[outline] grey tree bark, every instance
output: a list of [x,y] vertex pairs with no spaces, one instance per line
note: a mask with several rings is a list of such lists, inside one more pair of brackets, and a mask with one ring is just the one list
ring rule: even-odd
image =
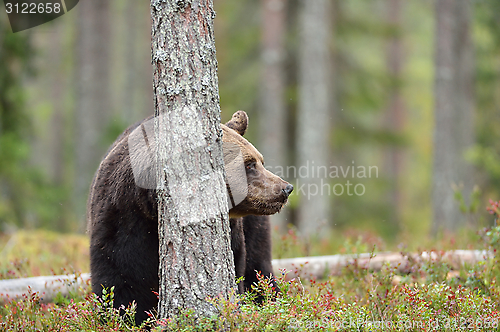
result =
[[138,83],[136,83],[139,79],[139,63],[136,50],[138,49],[138,40],[137,36],[139,29],[137,22],[139,21],[136,17],[139,10],[139,5],[146,5],[145,3],[141,4],[142,3],[132,0],[127,0],[125,7],[126,27],[125,25],[126,36],[125,69],[125,80],[122,93],[123,108],[121,112],[122,116],[127,124],[127,120],[134,118],[135,112],[138,109],[136,101]]
[[159,315],[161,319],[176,314],[183,308],[194,308],[199,315],[214,314],[214,307],[206,301],[206,297],[227,296],[235,289],[233,256],[230,246],[230,230],[222,148],[222,132],[220,128],[220,113],[217,70],[213,25],[215,14],[212,0],[173,1],[151,0],[153,81],[156,116],[155,124],[158,146],[158,194],[160,253],[160,290]]
[[[286,11],[287,0],[262,0],[262,47],[261,56],[263,65],[261,77],[260,94],[259,134],[260,140],[259,148],[265,158],[266,168],[288,181],[286,173],[281,174],[288,164],[286,152],[288,148],[286,144],[286,131],[287,119],[285,101],[285,75],[284,71]],[[271,223],[282,231],[286,230],[287,220],[287,210],[271,216]]]
[[465,217],[460,215],[459,204],[454,198],[454,192],[453,185],[463,185],[462,193],[467,199],[472,189],[472,168],[464,161],[463,153],[474,141],[473,124],[473,48],[471,40],[471,9],[469,0],[437,0],[435,9],[436,17],[435,64],[435,120],[434,143],[433,184],[432,192],[433,210],[433,218],[432,231],[434,235],[439,230],[452,231],[464,223]]
[[[52,26],[42,26],[38,29],[34,30],[31,37],[43,60],[43,66],[40,66],[38,74],[34,80],[30,80],[26,86],[34,91],[30,93],[30,101],[47,102],[50,106],[50,116],[47,120],[46,125],[36,127],[37,133],[30,143],[31,147],[31,163],[48,176],[47,179],[54,185],[62,188],[68,179],[68,161],[65,155],[68,139],[72,139],[67,130],[67,120],[73,115],[73,108],[68,105],[68,92],[72,92],[70,81],[70,76],[65,65],[65,54],[72,54],[66,42],[69,28],[72,22],[66,21]],[[43,223],[37,216],[34,226],[39,227],[47,226],[52,227],[62,232],[71,230],[75,225],[70,225],[70,221],[74,220],[73,210],[65,202],[52,207],[56,213],[54,213],[55,218],[51,219],[49,223]],[[33,123],[41,122],[46,115],[32,114]]]
[[[389,99],[386,122],[387,128],[392,132],[396,134],[401,134],[405,121],[404,101],[401,92],[402,88],[403,53],[403,41],[400,35],[402,30],[402,18],[404,1],[400,0],[387,0],[388,22],[393,30],[393,34],[389,40],[387,50],[387,65],[392,84]],[[402,209],[402,196],[400,176],[404,166],[404,155],[402,149],[396,145],[388,149],[387,154],[386,169],[391,181],[391,205],[394,207],[390,222],[397,228],[400,224]]]
[[[61,41],[64,33],[63,26],[54,27],[54,33],[51,39],[51,50],[50,55],[52,60],[51,64],[53,68],[52,73],[51,95],[53,102],[53,112],[51,116],[51,132],[49,146],[51,166],[50,167],[52,180],[56,186],[62,186],[64,183],[64,177],[66,172],[65,153],[65,123],[67,116],[67,112],[65,112],[65,83],[63,61],[64,44]],[[60,214],[55,222],[59,231],[66,231],[69,229],[68,218],[68,209],[64,204],[59,207]]]
[[75,122],[75,153],[74,200],[77,217],[84,219],[86,198],[93,175],[106,148],[100,141],[110,112],[109,91],[109,61],[108,52],[110,39],[109,10],[110,1],[94,0],[88,0],[80,2],[78,11],[76,51],[77,59],[76,69],[77,83]]
[[308,174],[299,175],[298,187],[304,185],[305,194],[300,197],[298,223],[300,231],[307,235],[315,234],[319,235],[327,233],[321,231],[329,228],[329,196],[324,186],[329,184],[328,178],[318,177],[315,171],[320,167],[329,167],[330,110],[332,97],[330,66],[330,39],[331,33],[329,0],[302,0],[300,12],[300,42],[299,65],[299,99],[297,135],[297,165],[307,168]]

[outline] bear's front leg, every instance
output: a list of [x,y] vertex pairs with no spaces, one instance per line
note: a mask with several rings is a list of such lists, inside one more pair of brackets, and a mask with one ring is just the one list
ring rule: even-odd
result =
[[[243,223],[243,218],[230,218],[231,236],[231,248],[233,252],[235,270],[235,274],[237,279],[241,277],[245,276],[246,267],[246,245],[244,236]],[[238,290],[240,294],[243,294],[245,290],[245,286],[242,281],[238,285]]]
[[[258,282],[257,273],[261,274],[265,277],[271,277],[273,287],[277,293],[280,291],[274,279],[272,268],[271,227],[269,217],[270,216],[259,216],[251,215],[243,217],[243,223],[246,247],[245,291],[251,291],[253,284]],[[260,303],[262,300],[262,296],[257,298]]]

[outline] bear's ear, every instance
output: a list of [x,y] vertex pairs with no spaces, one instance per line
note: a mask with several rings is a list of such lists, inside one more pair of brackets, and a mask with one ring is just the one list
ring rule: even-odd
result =
[[245,111],[240,110],[236,112],[235,112],[232,117],[230,121],[228,121],[225,125],[239,133],[242,137],[243,136],[248,126],[248,117]]

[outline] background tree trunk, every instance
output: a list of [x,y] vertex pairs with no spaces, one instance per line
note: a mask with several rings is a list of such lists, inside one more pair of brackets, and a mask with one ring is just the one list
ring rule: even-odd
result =
[[[50,176],[53,182],[56,186],[63,187],[66,173],[65,153],[66,139],[64,128],[67,116],[65,110],[66,105],[65,101],[64,89],[66,81],[63,74],[64,63],[62,54],[65,47],[61,41],[64,30],[62,25],[54,29],[55,32],[50,41],[51,45],[51,54],[53,74],[50,91],[53,101],[53,112],[51,116],[51,130],[49,150],[50,168],[51,173]],[[61,204],[59,207],[60,213],[55,221],[58,230],[63,231],[70,229],[69,219],[69,215],[67,206]]]
[[[333,92],[330,85],[330,39],[331,33],[329,0],[303,0],[299,13],[300,17],[299,89],[299,99],[297,135],[297,166],[308,168],[308,176],[299,176],[298,188],[303,184],[304,192],[296,192],[301,195],[298,220],[299,230],[305,234],[321,234],[320,227],[329,229],[329,195],[325,192],[321,193],[323,184],[329,184],[328,178],[321,178],[312,174],[312,169],[316,170],[318,166],[329,167],[330,109]],[[317,188],[317,194],[313,194]]]
[[[389,40],[387,50],[387,64],[391,86],[389,97],[389,103],[387,113],[386,124],[389,131],[396,135],[400,135],[404,129],[405,118],[404,99],[402,95],[403,46],[402,35],[402,18],[404,2],[401,0],[387,0],[388,22],[392,30],[392,34]],[[403,208],[401,184],[400,178],[403,168],[403,158],[404,154],[403,149],[399,146],[390,146],[387,153],[386,172],[390,178],[391,184],[391,200],[390,205],[394,207],[390,222],[396,227],[401,226]]]
[[[470,1],[464,0],[460,0],[456,2],[457,23],[456,30],[456,66],[457,70],[456,75],[456,101],[457,115],[455,118],[456,129],[454,133],[455,141],[457,145],[457,155],[458,161],[456,169],[457,183],[461,191],[466,204],[471,204],[470,195],[472,194],[476,179],[475,174],[475,169],[472,164],[466,162],[464,156],[465,152],[475,144],[475,118],[474,114],[475,104],[474,90],[475,72],[474,46],[472,39],[472,21],[473,9]],[[466,220],[462,214],[462,225]]]
[[137,92],[143,92],[136,89],[137,85],[135,81],[139,79],[140,75],[139,69],[140,67],[140,62],[138,62],[137,51],[138,40],[137,36],[140,31],[139,28],[139,20],[136,19],[139,9],[140,2],[132,0],[126,1],[124,14],[125,18],[125,50],[124,54],[125,60],[125,77],[123,89],[121,97],[123,108],[120,113],[125,123],[135,118],[135,111],[140,108],[136,102]]
[[84,220],[86,198],[93,175],[106,148],[106,144],[101,140],[105,131],[110,110],[109,95],[109,68],[108,45],[110,41],[109,10],[110,1],[96,0],[87,0],[80,3],[78,7],[79,13],[77,26],[78,34],[76,47],[77,65],[77,100],[75,118],[75,169],[74,200],[76,213],[78,218]]
[[[263,63],[261,76],[260,95],[261,104],[259,117],[260,121],[259,130],[260,143],[259,147],[265,159],[265,165],[274,173],[278,172],[277,166],[285,169],[288,164],[287,157],[286,132],[287,120],[285,102],[285,79],[284,66],[285,50],[284,46],[286,18],[286,8],[287,0],[262,0],[262,49],[261,58]],[[271,217],[271,223],[282,231],[286,230],[287,220],[287,209]],[[278,175],[287,180],[286,173]]]
[[214,314],[214,307],[206,301],[206,297],[227,296],[231,289],[235,289],[233,256],[230,247],[230,234],[227,198],[222,149],[222,133],[220,129],[220,111],[213,25],[215,14],[212,1],[169,1],[151,0],[152,31],[152,57],[154,68],[153,80],[156,115],[156,131],[160,166],[158,174],[159,237],[160,243],[160,293],[159,312],[160,318],[166,318],[185,308],[192,308],[201,315]]
[[433,188],[433,217],[432,234],[440,230],[452,231],[463,224],[464,218],[460,213],[459,204],[455,199],[453,185],[464,185],[462,192],[465,199],[469,197],[472,185],[472,180],[465,181],[472,177],[472,169],[464,160],[463,154],[473,141],[473,104],[472,83],[474,66],[470,32],[471,11],[469,0],[437,0],[436,5],[435,75],[435,119],[434,142]]

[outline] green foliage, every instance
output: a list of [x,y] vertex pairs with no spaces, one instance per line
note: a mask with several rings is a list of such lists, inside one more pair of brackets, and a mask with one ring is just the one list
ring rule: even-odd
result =
[[[407,228],[415,228],[424,233],[427,225],[420,220],[429,218],[431,209],[423,209],[421,204],[416,202],[429,196],[431,150],[421,151],[432,141],[432,135],[421,135],[431,130],[432,112],[432,45],[432,6],[425,2],[405,2],[402,7],[400,25],[390,22],[388,2],[358,1],[335,1],[335,29],[333,42],[335,49],[335,118],[332,139],[334,165],[350,165],[353,160],[357,165],[377,166],[380,171],[379,177],[349,179],[366,187],[365,195],[342,195],[332,198],[333,224],[340,230],[353,227],[375,231],[386,239],[395,239],[397,234]],[[399,37],[403,54],[399,76],[394,76],[389,67],[390,50],[389,43]],[[390,101],[394,93],[402,97],[401,120],[399,126],[389,111]],[[393,174],[391,154],[397,153],[405,158],[419,161],[399,165],[399,171]]]
[[481,233],[483,240],[487,245],[489,249],[493,252],[493,256],[491,260],[486,263],[485,269],[487,269],[488,273],[484,273],[485,284],[487,285],[495,283],[500,279],[500,226],[498,222],[498,219],[500,215],[500,201],[496,201],[490,200],[490,205],[487,210],[494,218],[494,224],[491,228],[487,228],[483,229]]
[[360,232],[353,229],[345,230],[340,236],[333,231],[330,237],[319,238],[314,236],[310,237],[305,237],[300,235],[295,227],[289,226],[287,233],[283,234],[276,232],[272,232],[273,244],[273,257],[277,259],[295,257],[307,256],[328,255],[333,253],[348,254],[356,254],[373,251],[375,247],[378,250],[385,250],[386,245],[380,236],[373,232],[367,231]]
[[436,238],[429,236],[416,237],[411,234],[404,233],[393,243],[388,243],[374,230],[365,230],[361,231],[355,228],[348,228],[342,231],[336,230],[331,231],[330,235],[322,238],[310,237],[302,236],[295,227],[290,227],[285,234],[280,233],[276,231],[272,233],[273,251],[273,257],[279,259],[284,258],[338,254],[356,254],[369,252],[394,251],[414,252],[431,250],[436,251],[440,251],[460,249],[483,249],[481,239],[485,237],[469,228],[465,228],[453,234],[443,234]]
[[479,187],[475,186],[471,194],[469,207],[466,205],[464,200],[462,196],[459,198],[461,204],[460,205],[461,211],[464,213],[476,213],[479,211],[479,207],[481,202],[481,192],[479,189]]
[[[215,38],[217,51],[219,86],[222,115],[223,119],[229,119],[235,111],[241,109],[247,111],[251,119],[256,119],[257,99],[259,75],[259,43],[260,31],[258,11],[259,7],[253,1],[238,1],[222,0],[214,3],[217,14],[215,21]],[[255,140],[256,126],[250,126],[250,138]]]
[[27,97],[24,82],[25,78],[33,74],[33,70],[31,64],[34,52],[28,33],[11,33],[6,16],[2,16],[0,20],[0,72],[0,213],[0,227],[4,228],[7,225],[14,225],[18,227],[31,227],[35,226],[52,227],[64,230],[60,223],[55,222],[61,214],[61,203],[67,195],[64,188],[55,186],[49,182],[44,174],[30,164],[31,153],[30,138],[32,127],[31,118],[26,106]]
[[491,246],[495,250],[500,251],[500,226],[498,223],[498,219],[500,215],[500,211],[499,204],[500,206],[500,201],[494,201],[490,200],[490,206],[486,208],[488,212],[495,217],[495,225],[491,230],[486,231],[485,235],[487,244]]
[[29,118],[24,108],[25,96],[22,86],[22,79],[26,73],[32,51],[28,39],[25,35],[11,33],[8,21],[0,19],[0,61],[1,65],[0,70],[0,156],[0,182],[2,190],[0,198],[0,223],[8,219],[21,222],[23,211],[22,197],[25,193],[23,187],[28,185],[23,173],[25,167],[19,168],[20,164],[25,163],[29,155],[29,147],[24,136],[29,130]]
[[133,124],[129,123],[126,123],[121,117],[117,116],[115,116],[111,121],[110,120],[103,136],[102,142],[102,146],[106,148],[107,148],[122,134],[125,129],[131,125]]
[[476,145],[467,151],[466,158],[471,162],[486,172],[489,176],[495,183],[500,177],[500,157],[499,150],[492,147],[487,147],[479,145]]
[[[452,265],[444,259],[442,250],[428,250],[421,260],[409,260],[408,265],[392,267],[387,265],[375,273],[355,258],[337,275],[329,275],[327,270],[323,280],[308,279],[299,268],[296,272],[299,276],[292,278],[286,273],[279,275],[276,281],[281,291],[277,295],[269,279],[260,276],[258,284],[254,286],[253,292],[240,295],[231,293],[229,299],[215,298],[209,300],[217,313],[209,317],[201,317],[188,308],[173,317],[160,321],[153,315],[142,327],[134,326],[134,305],[117,309],[113,308],[114,288],[104,291],[101,299],[81,287],[68,298],[59,295],[51,305],[43,303],[39,294],[29,291],[21,299],[10,302],[0,308],[0,330],[36,331],[145,331],[151,329],[170,331],[355,331],[363,330],[382,331],[392,330],[419,331],[451,331],[466,327],[472,329],[496,330],[500,321],[500,290],[497,281],[500,276],[500,228],[494,227],[482,232],[484,243],[493,255],[490,259],[471,265]],[[369,234],[351,234],[339,243],[331,244],[310,242],[307,246],[293,228],[285,236],[276,239],[275,246],[281,247],[281,256],[304,256],[304,249],[326,255],[333,245],[338,253],[358,253],[372,251],[372,257],[376,257],[376,249],[384,246],[381,240]],[[50,241],[38,247],[52,249],[54,256],[69,250]],[[491,201],[489,211],[498,218],[500,202]],[[48,233],[41,240],[25,239],[23,243],[44,242],[56,234]],[[253,300],[258,293],[263,299],[263,304],[256,304]],[[17,256],[21,266],[27,262]]]
[[[175,317],[163,321],[158,324],[168,331],[290,331],[335,331],[342,330],[353,331],[366,330],[379,331],[394,330],[417,331],[427,330],[444,331],[456,330],[462,327],[494,329],[498,327],[500,316],[498,312],[499,304],[495,302],[497,295],[486,295],[476,289],[461,285],[450,285],[449,279],[442,282],[427,282],[419,276],[415,278],[421,282],[402,282],[395,271],[387,268],[378,273],[372,273],[354,263],[347,267],[341,277],[330,277],[327,281],[319,282],[312,280],[305,282],[299,278],[289,279],[285,273],[276,279],[281,291],[276,297],[267,279],[261,277],[257,289],[264,294],[265,300],[262,305],[253,304],[251,295],[240,296],[240,302],[218,299],[211,300],[219,313],[218,317],[196,317],[192,311],[187,310]],[[498,289],[494,286],[489,288],[493,294],[498,294]]]
[[466,216],[468,220],[469,226],[479,225],[480,221],[480,213],[479,209],[481,202],[481,192],[478,186],[474,186],[474,187],[469,199],[469,203],[468,205],[462,193],[462,188],[458,186],[454,186],[454,196],[455,200],[457,200],[459,204],[460,212]]
[[429,281],[417,271],[405,280],[397,275],[396,270],[386,268],[374,274],[354,263],[346,267],[341,277],[332,277],[322,282],[298,278],[290,279],[284,273],[275,280],[282,291],[276,296],[268,279],[261,277],[255,290],[261,292],[265,300],[262,305],[254,304],[252,294],[239,295],[231,294],[230,299],[215,298],[210,300],[218,314],[210,317],[200,317],[191,309],[184,310],[174,317],[158,321],[153,317],[140,327],[135,327],[133,321],[135,307],[122,308],[122,314],[112,306],[113,288],[99,298],[93,294],[88,294],[83,301],[76,302],[72,299],[62,305],[42,304],[39,295],[30,291],[20,300],[12,301],[1,309],[1,327],[6,330],[36,331],[40,330],[77,331],[142,331],[152,327],[164,331],[330,331],[346,330],[351,331],[365,330],[448,331],[463,328],[493,330],[499,327],[499,290],[495,283],[487,286],[488,294],[466,283],[454,285],[450,278],[440,282]]
[[498,56],[500,52],[500,21],[497,14],[500,10],[500,2],[493,0],[478,1],[474,7],[475,11],[474,38],[475,43],[476,71],[475,91],[476,105],[476,134],[477,144],[467,154],[468,159],[477,166],[484,180],[481,186],[485,195],[500,195],[500,171],[499,167],[500,157],[500,132],[499,128],[500,120],[500,101],[498,97],[500,93],[500,70]]
[[22,81],[26,74],[31,73],[30,66],[29,66],[33,51],[28,38],[26,34],[13,34],[10,30],[9,24],[3,15],[0,24],[0,60],[2,64],[0,68],[0,134],[10,133],[19,138],[29,130],[28,123],[29,125],[28,116],[23,106],[26,98],[22,86]]
[[[434,7],[430,1],[403,2],[400,24],[391,23],[389,1],[332,1],[332,63],[334,70],[331,147],[333,157],[330,164],[348,166],[354,159],[357,165],[377,165],[380,171],[379,178],[359,179],[366,188],[364,196],[332,196],[332,225],[338,233],[356,228],[375,233],[394,243],[404,233],[422,237],[428,232],[431,208],[429,204],[432,162],[433,98]],[[18,227],[41,227],[60,230],[76,230],[70,199],[72,182],[77,175],[72,174],[74,137],[72,130],[75,85],[71,74],[76,64],[72,55],[76,26],[71,24],[48,34],[38,28],[32,30],[33,42],[27,33],[11,34],[5,14],[0,23],[0,199],[0,225],[12,224]],[[260,5],[253,1],[220,0],[214,3],[217,14],[215,22],[221,106],[225,120],[237,109],[246,109],[253,124],[258,124],[261,41]],[[475,116],[477,145],[471,149],[467,156],[481,171],[480,186],[483,197],[497,193],[500,186],[499,86],[500,78],[498,59],[500,44],[499,2],[494,0],[473,1],[473,39],[475,50]],[[111,34],[110,53],[114,60],[110,67],[112,79],[109,88],[112,102],[110,114],[120,108],[132,77],[139,82],[143,79],[136,73],[149,71],[148,49],[124,33],[127,21],[114,14],[110,22],[119,28]],[[287,2],[285,51],[286,105],[289,118],[286,124],[288,155],[294,158],[295,130],[298,96],[297,90],[299,46],[299,1]],[[33,147],[52,147],[49,135],[55,126],[50,122],[56,103],[62,108],[63,146],[57,148],[65,162],[57,185],[42,171],[45,160],[36,160]],[[388,68],[389,41],[400,37],[403,52],[401,74],[396,78]],[[394,92],[399,93],[404,105],[402,124],[399,129],[390,125],[387,106]],[[116,119],[109,124],[102,136],[102,144],[106,146],[132,121],[120,111],[122,121]],[[148,4],[141,6],[137,16],[142,35],[148,35]],[[150,96],[141,89],[136,89],[133,105],[128,105],[134,115]],[[389,154],[395,151],[403,153],[403,163],[398,175],[392,174]],[[52,53],[44,51],[56,45],[62,53],[58,64],[51,64],[48,58]],[[59,81],[60,99],[55,103],[49,89],[41,87]],[[30,64],[35,61],[40,66],[37,80],[32,80]],[[126,68],[125,54],[130,54],[138,64],[135,68]],[[257,126],[251,125],[247,136],[257,144]],[[119,15],[129,6],[117,1],[113,6]],[[293,194],[288,209],[297,209],[299,196]],[[41,46],[38,53],[32,52],[34,43]],[[149,79],[137,85],[151,86]],[[34,140],[44,144],[33,145]],[[37,153],[47,155],[49,150]]]
[[128,307],[117,309],[113,307],[114,290],[112,287],[109,291],[103,290],[103,296],[99,297],[92,293],[87,293],[85,297],[76,302],[73,298],[69,300],[65,299],[62,304],[46,304],[42,303],[40,295],[29,290],[20,300],[15,300],[3,306],[0,310],[0,327],[5,331],[127,331],[146,331],[147,326],[152,325],[148,320],[139,327],[135,326],[135,304]]

